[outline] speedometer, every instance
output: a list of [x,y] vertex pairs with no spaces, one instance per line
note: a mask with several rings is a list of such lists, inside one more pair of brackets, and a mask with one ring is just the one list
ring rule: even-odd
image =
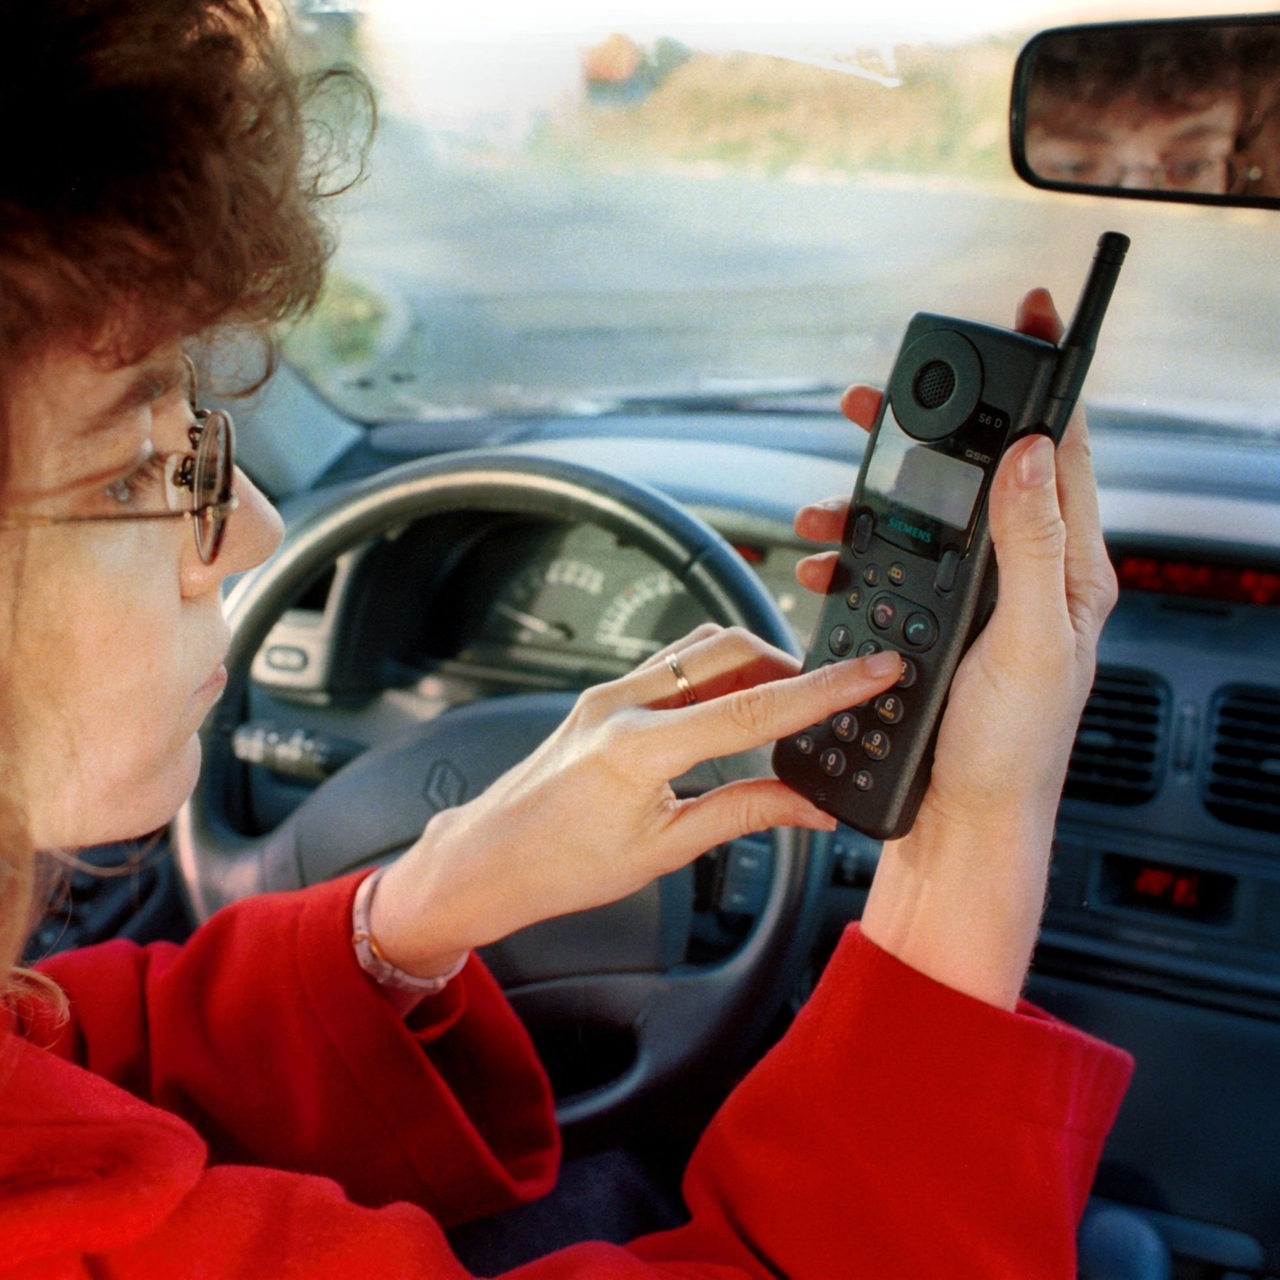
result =
[[463,589],[458,599],[458,638],[455,651],[463,661],[504,662],[521,671],[569,673],[568,679],[587,682],[620,674],[705,621],[708,615],[678,578],[641,551],[592,524],[538,529],[522,524],[501,526],[479,544],[456,572]]
[[599,619],[594,638],[597,645],[629,662],[638,662],[656,652],[706,620],[706,613],[674,576],[666,570],[654,570],[633,579],[612,597]]
[[600,569],[577,558],[560,556],[544,564],[535,564],[520,574],[489,602],[480,632],[490,643],[556,649],[572,646],[582,634],[590,634],[598,614],[598,602],[605,590],[605,577]]

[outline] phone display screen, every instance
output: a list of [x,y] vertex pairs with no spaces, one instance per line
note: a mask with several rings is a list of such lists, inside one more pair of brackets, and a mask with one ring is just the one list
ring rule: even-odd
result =
[[864,480],[864,492],[878,496],[885,505],[916,512],[960,531],[967,528],[985,476],[983,468],[921,444],[904,432],[894,417],[891,405],[886,409]]

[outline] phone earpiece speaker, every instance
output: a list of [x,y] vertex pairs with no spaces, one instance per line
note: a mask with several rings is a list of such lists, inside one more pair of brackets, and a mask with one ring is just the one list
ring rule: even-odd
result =
[[950,398],[956,388],[956,377],[955,370],[943,360],[930,360],[920,368],[916,375],[913,390],[916,401],[926,410],[938,409]]
[[901,356],[889,381],[888,394],[896,420],[911,437],[928,442],[942,440],[961,427],[973,411],[980,397],[983,384],[983,370],[980,356],[972,343],[960,333],[949,329],[934,329],[920,336]]

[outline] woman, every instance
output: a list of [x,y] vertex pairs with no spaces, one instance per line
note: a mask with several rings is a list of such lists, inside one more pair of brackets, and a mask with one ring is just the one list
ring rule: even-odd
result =
[[[38,977],[11,976],[0,1055],[0,1276],[464,1276],[440,1228],[547,1191],[558,1149],[547,1087],[526,1038],[471,948],[536,919],[612,900],[738,833],[787,823],[824,830],[832,822],[772,778],[737,783],[695,800],[677,801],[668,782],[703,757],[766,743],[891,687],[900,670],[892,654],[797,675],[793,660],[738,632],[704,627],[624,678],[589,692],[551,740],[476,801],[442,814],[379,880],[359,875],[295,894],[253,898],[219,914],[182,947],[114,943],[50,960]],[[36,851],[132,836],[163,824],[191,789],[200,760],[196,729],[224,682],[220,584],[272,552],[279,518],[232,463],[229,419],[193,409],[194,381],[184,348],[219,324],[263,329],[313,300],[324,250],[300,140],[298,94],[255,0],[4,0],[3,103],[48,127],[16,141],[0,180],[0,411],[6,448],[0,511],[4,726],[3,959],[11,965],[38,901]],[[1003,595],[956,681],[930,790],[912,834],[886,847],[861,928],[850,931],[793,1030],[735,1092],[707,1131],[685,1179],[689,1224],[623,1248],[587,1243],[528,1264],[521,1276],[1071,1276],[1075,1224],[1130,1067],[1127,1058],[1017,1003],[1041,911],[1058,790],[1114,586],[1101,541],[1083,421],[1075,421],[1058,455],[1042,440],[1013,449],[991,496]],[[819,542],[839,538],[843,502],[804,508],[796,528]],[[1052,337],[1059,326],[1047,294],[1034,292],[1019,315],[1023,329]],[[820,590],[831,567],[827,552],[800,565],[801,581]],[[865,426],[877,393],[855,387],[843,407]]]

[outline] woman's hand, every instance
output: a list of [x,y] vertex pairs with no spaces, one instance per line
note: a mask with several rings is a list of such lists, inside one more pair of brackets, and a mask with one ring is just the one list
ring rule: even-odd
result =
[[[989,515],[999,572],[999,597],[994,615],[958,668],[940,730],[931,782],[911,833],[885,846],[861,926],[869,938],[928,975],[995,1004],[1011,1008],[1022,986],[1039,925],[1057,807],[1078,720],[1092,683],[1098,635],[1116,597],[1115,577],[1104,547],[1084,416],[1077,410],[1057,452],[1042,436],[1022,441],[1004,458],[990,492]],[[797,516],[796,531],[816,541],[839,541],[848,504],[841,500],[806,508]],[[1047,291],[1035,290],[1022,300],[1018,329],[1056,342],[1062,327]],[[843,410],[852,421],[869,428],[879,406],[879,392],[854,386],[844,395]],[[801,562],[798,579],[813,590],[825,590],[835,553],[824,553]]]
[[836,822],[772,776],[734,782],[695,797],[678,798],[670,783],[702,761],[758,748],[884,691],[902,671],[896,654],[883,654],[797,676],[799,662],[743,630],[705,625],[623,677],[584,692],[565,722],[534,753],[472,802],[436,815],[418,842],[384,873],[371,904],[371,930],[388,960],[424,977],[446,971],[461,953],[537,921],[617,900],[710,848],[746,833],[781,825],[833,830]]

